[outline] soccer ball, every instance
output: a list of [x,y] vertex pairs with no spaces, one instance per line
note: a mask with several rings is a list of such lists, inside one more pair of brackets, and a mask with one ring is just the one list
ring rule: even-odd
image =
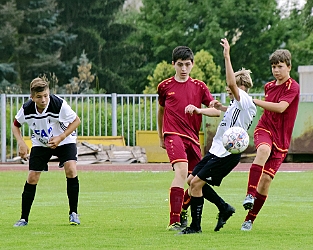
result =
[[231,127],[224,132],[222,140],[224,148],[229,152],[233,154],[237,154],[241,153],[248,147],[249,143],[249,136],[248,134],[243,128],[239,127]]

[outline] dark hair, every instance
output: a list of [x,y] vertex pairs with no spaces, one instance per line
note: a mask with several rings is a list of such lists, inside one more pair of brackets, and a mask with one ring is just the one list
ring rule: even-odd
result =
[[189,47],[185,46],[179,46],[175,48],[172,53],[172,60],[174,63],[179,59],[184,60],[188,60],[190,59],[192,63],[194,60],[194,56],[193,52]]
[[285,49],[281,49],[277,50],[270,55],[269,60],[271,64],[271,65],[281,63],[279,62],[286,63],[287,66],[290,66],[291,64],[291,54],[289,50]]

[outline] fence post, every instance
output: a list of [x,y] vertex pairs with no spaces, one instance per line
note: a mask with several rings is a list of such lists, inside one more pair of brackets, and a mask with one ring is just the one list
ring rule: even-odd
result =
[[1,94],[1,162],[4,163],[6,162],[6,98],[5,94]]
[[116,93],[112,93],[111,95],[112,105],[112,136],[117,136],[117,95]]
[[221,103],[224,104],[226,103],[226,93],[221,93]]

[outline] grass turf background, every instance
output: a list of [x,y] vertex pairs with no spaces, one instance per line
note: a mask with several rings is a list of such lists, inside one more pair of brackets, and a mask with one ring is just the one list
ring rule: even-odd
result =
[[105,172],[79,171],[80,188],[79,210],[81,225],[71,227],[68,223],[68,205],[66,193],[66,182],[64,172],[60,170],[43,173],[37,187],[37,191],[27,227],[13,228],[13,224],[20,218],[21,196],[27,173],[23,171],[0,172],[0,192],[1,196],[0,213],[0,249],[181,249],[312,249],[313,243],[313,229],[312,225],[313,199],[312,193],[313,185],[313,172],[279,172],[273,181],[268,199],[254,224],[251,232],[242,232],[240,228],[246,214],[241,204],[245,196],[248,172],[233,172],[225,178],[221,186],[214,188],[224,199],[236,208],[236,212],[219,232],[213,232],[216,222],[217,209],[213,204],[205,202],[202,220],[202,234],[192,235],[176,235],[165,230],[169,220],[168,192],[173,176],[173,172]]

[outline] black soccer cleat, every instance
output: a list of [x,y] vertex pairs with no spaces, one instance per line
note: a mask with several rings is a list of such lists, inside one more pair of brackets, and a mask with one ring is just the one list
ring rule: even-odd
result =
[[186,227],[186,228],[181,231],[182,232],[177,233],[178,235],[185,234],[191,234],[202,233],[202,230],[201,229],[197,230],[191,227]]
[[220,211],[217,217],[218,221],[217,220],[217,224],[214,230],[215,231],[219,231],[230,217],[235,213],[235,208],[228,204],[227,203],[227,207],[224,211]]

